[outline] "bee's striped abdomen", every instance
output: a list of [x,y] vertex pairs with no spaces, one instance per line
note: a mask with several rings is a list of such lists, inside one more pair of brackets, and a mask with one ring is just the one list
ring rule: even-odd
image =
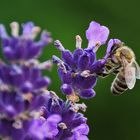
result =
[[111,92],[115,95],[120,95],[121,94],[128,89],[127,85],[126,84],[124,74],[120,73],[118,73],[118,74],[114,80],[111,87]]

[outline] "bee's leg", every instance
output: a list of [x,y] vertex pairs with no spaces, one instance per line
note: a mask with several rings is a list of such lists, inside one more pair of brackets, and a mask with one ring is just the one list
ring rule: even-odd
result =
[[101,73],[97,75],[102,78],[106,78],[109,74],[105,73]]
[[108,72],[105,70],[102,72],[97,73],[97,75],[103,78],[107,77],[110,73],[111,72]]
[[120,72],[117,70],[112,72],[114,73],[112,74],[116,75]]

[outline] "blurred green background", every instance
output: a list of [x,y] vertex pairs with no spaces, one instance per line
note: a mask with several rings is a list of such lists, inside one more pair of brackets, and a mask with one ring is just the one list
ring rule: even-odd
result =
[[[21,23],[28,21],[32,21],[43,28],[45,28],[52,32],[52,38],[61,40],[61,41],[65,47],[73,51],[75,47],[75,35],[80,34],[83,39],[83,47],[87,47],[87,41],[85,37],[85,31],[89,25],[90,21],[95,20],[99,22],[104,25],[108,26],[111,32],[110,37],[119,38],[132,48],[136,52],[137,60],[140,64],[140,25],[140,1],[138,0],[74,0],[8,0],[0,0],[0,22],[5,24],[8,28],[9,23],[13,21],[17,21]],[[137,81],[135,88],[131,91],[127,91],[126,93],[121,96],[117,97],[112,96],[110,92],[110,86],[114,76],[103,79],[99,79],[97,85],[95,89],[97,93],[96,97],[90,100],[84,101],[88,107],[87,111],[85,114],[88,119],[88,124],[90,125],[90,129],[89,140],[140,140],[140,85],[140,81]],[[47,72],[47,73],[52,79],[52,84],[50,89],[55,91],[64,98],[60,93],[60,82],[58,78],[56,70],[56,66],[54,66],[52,72],[53,73]],[[52,54],[60,55],[60,53],[51,45],[45,48],[43,55],[41,58],[42,61],[50,58]],[[105,47],[101,47],[98,53],[98,57],[102,57],[105,51]]]

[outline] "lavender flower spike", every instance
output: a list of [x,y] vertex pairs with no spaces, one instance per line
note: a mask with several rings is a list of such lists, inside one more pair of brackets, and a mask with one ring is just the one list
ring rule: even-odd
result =
[[80,110],[81,110],[85,111],[86,107],[85,104],[74,104],[70,101],[64,101],[53,95],[53,97],[49,99],[46,103],[44,107],[42,107],[42,116],[48,120],[48,118],[49,116],[54,114],[56,115],[60,115],[62,121],[58,122],[58,129],[59,131],[56,136],[53,137],[53,139],[47,139],[50,140],[88,140],[87,136],[89,132],[89,128],[86,122],[87,122],[87,118],[84,117],[83,114],[78,112]]
[[86,31],[86,36],[88,40],[88,49],[94,49],[94,52],[96,52],[101,45],[105,44],[109,34],[109,30],[106,26],[102,26],[98,23],[94,21],[92,21],[89,26],[89,27]]
[[40,27],[36,26],[31,22],[28,22],[24,24],[22,24],[22,27],[23,29],[21,34],[19,34],[19,25],[17,22],[13,22],[10,24],[11,30],[11,36],[8,35],[5,29],[4,25],[1,24],[0,27],[0,37],[2,41],[2,48],[5,58],[10,61],[15,62],[20,62],[27,61],[33,59],[35,59],[39,57],[42,51],[43,47],[44,47],[49,43],[50,43],[52,39],[51,38],[49,33],[45,31],[43,31],[41,32],[41,36],[39,41],[35,40],[36,37],[41,30]]
[[50,79],[46,76],[42,76],[42,70],[48,70],[51,68],[52,62],[49,60],[42,63],[39,62],[38,58],[42,53],[42,49],[48,44],[51,39],[49,34],[44,31],[41,34],[40,40],[35,40],[35,36],[36,37],[40,31],[40,27],[36,26],[31,22],[29,22],[23,25],[22,35],[19,35],[19,25],[16,21],[10,24],[11,28],[11,36],[7,34],[4,25],[0,25],[0,37],[2,45],[2,54],[8,61],[0,60],[0,139],[17,140],[46,140],[46,138],[52,138],[56,136],[59,131],[57,126],[61,119],[61,115],[50,114],[48,118],[42,118],[40,108],[44,105],[50,96],[50,92],[46,89],[50,83]]
[[78,34],[76,37],[76,48],[73,53],[69,50],[64,48],[64,46],[59,42],[61,41],[56,40],[54,44],[57,49],[61,52],[61,59],[55,56],[53,56],[53,60],[58,66],[58,74],[62,82],[61,91],[68,97],[66,98],[72,101],[75,102],[79,101],[79,97],[87,99],[94,97],[96,93],[93,88],[95,87],[98,77],[99,76],[105,71],[105,65],[112,49],[116,45],[121,43],[121,41],[117,39],[113,39],[109,41],[105,56],[98,60],[96,60],[96,53],[98,49],[100,46],[105,44],[108,38],[109,34],[109,29],[105,26],[103,26],[98,23],[94,21],[92,21],[86,31],[86,36],[88,40],[88,47],[84,49],[82,49],[82,40],[80,36]]
[[60,59],[56,56],[54,56],[52,57],[54,64],[55,62],[58,66],[58,73],[61,79],[62,83],[61,89],[64,94],[66,94],[68,99],[74,102],[80,101],[79,100],[79,96],[82,98],[87,98],[85,99],[91,98],[95,96],[95,91],[92,89],[96,84],[97,77],[95,72],[91,73],[92,67],[96,61],[96,54],[91,50],[86,49],[82,49],[81,44],[82,46],[82,40],[80,36],[78,34],[76,37],[76,49],[73,53],[69,50],[64,48],[62,44],[57,39],[54,44],[56,48],[60,51],[62,55],[62,59]]

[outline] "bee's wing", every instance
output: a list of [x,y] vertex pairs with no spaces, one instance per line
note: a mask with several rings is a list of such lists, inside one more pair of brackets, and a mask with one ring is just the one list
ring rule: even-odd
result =
[[129,89],[133,89],[134,86],[136,82],[136,68],[131,65],[133,64],[127,64],[125,68],[125,80],[127,85]]
[[139,79],[140,79],[140,67],[136,61],[134,61],[134,63],[136,70],[136,78]]

